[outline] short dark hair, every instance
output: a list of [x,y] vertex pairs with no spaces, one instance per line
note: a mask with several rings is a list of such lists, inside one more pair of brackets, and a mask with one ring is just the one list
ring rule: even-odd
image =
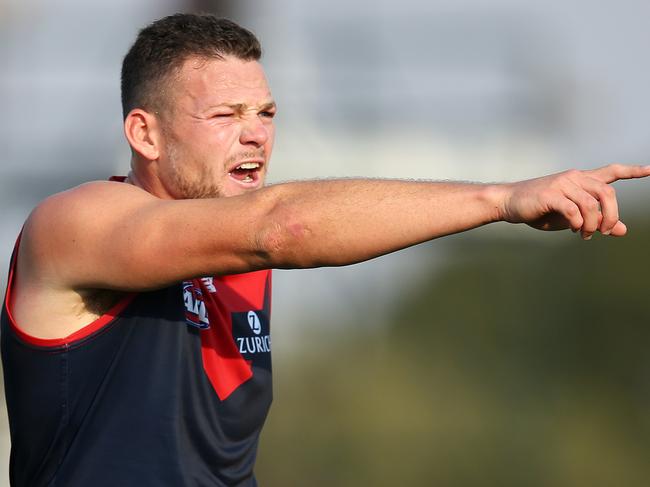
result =
[[140,31],[135,42],[126,55],[123,61],[121,77],[121,93],[124,119],[132,109],[138,107],[151,111],[162,109],[163,101],[160,95],[165,91],[165,84],[173,73],[190,57],[222,59],[226,56],[233,56],[245,61],[258,61],[261,56],[261,45],[253,33],[230,20],[207,14],[183,14],[179,13],[159,19]]

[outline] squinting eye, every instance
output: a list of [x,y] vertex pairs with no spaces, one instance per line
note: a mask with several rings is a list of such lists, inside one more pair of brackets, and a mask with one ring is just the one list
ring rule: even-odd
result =
[[267,118],[273,118],[275,114],[275,112],[265,111],[263,112],[261,112],[260,115]]
[[213,114],[213,118],[227,118],[233,116],[233,113],[218,113],[214,115]]

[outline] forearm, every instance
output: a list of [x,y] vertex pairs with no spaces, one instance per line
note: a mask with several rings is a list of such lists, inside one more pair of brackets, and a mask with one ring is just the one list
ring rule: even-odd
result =
[[272,267],[286,268],[346,265],[368,259],[439,237],[471,229],[496,220],[499,214],[499,186],[461,183],[350,179],[279,184],[265,189],[276,203],[270,212],[267,238],[263,239],[270,249],[268,256]]

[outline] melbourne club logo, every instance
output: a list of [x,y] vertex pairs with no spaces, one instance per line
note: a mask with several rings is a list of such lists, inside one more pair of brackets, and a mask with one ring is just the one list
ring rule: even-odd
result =
[[216,288],[214,284],[214,278],[212,277],[201,277],[200,280],[204,287],[211,293],[215,293],[217,292]]
[[208,315],[202,292],[200,288],[194,286],[191,281],[183,281],[183,293],[185,308],[185,317],[188,324],[201,329],[208,329],[210,326]]

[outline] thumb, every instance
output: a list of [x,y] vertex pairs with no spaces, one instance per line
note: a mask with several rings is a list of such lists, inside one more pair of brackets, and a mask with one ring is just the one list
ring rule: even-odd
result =
[[610,234],[612,236],[621,237],[619,236],[624,236],[627,232],[627,228],[625,224],[621,221],[619,220],[614,226]]

